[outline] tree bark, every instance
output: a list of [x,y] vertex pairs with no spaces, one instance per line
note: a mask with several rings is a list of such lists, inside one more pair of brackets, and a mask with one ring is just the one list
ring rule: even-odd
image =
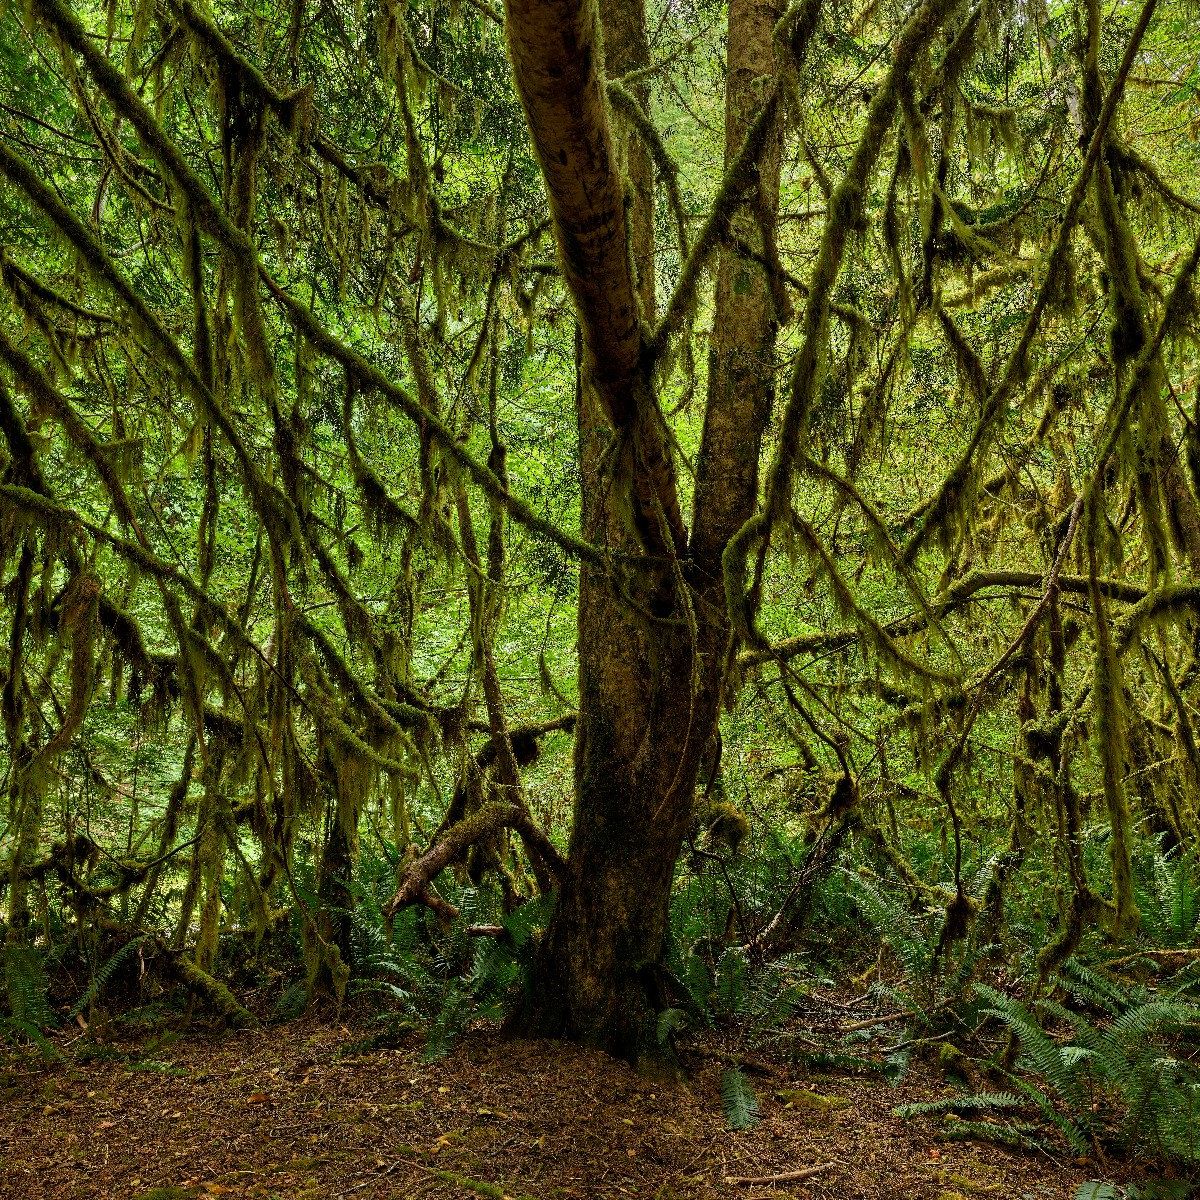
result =
[[625,210],[625,191],[606,99],[601,27],[595,0],[506,0],[506,26],[514,77],[545,183],[565,281],[574,301],[583,335],[585,379],[619,440],[613,457],[614,503],[623,506],[640,544],[659,558],[682,553],[686,542],[666,428],[651,384]]
[[[722,260],[717,323],[722,332],[710,366],[716,412],[706,424],[705,446],[712,458],[697,492],[696,530],[704,558],[689,560],[662,417],[645,368],[641,328],[654,310],[652,162],[632,133],[623,158],[630,172],[629,205],[608,117],[598,36],[612,74],[622,74],[648,61],[643,0],[606,0],[602,22],[591,0],[508,0],[508,31],[515,74],[545,179],[567,282],[575,301],[580,326],[578,406],[584,535],[622,556],[644,555],[622,584],[589,564],[581,568],[579,615],[580,715],[576,734],[574,819],[566,868],[552,920],[541,945],[529,999],[515,1023],[522,1032],[579,1039],[632,1059],[653,1045],[653,1017],[664,1001],[660,984],[674,868],[692,816],[697,773],[715,732],[729,631],[719,565],[724,542],[750,515],[756,501],[758,444],[772,405],[774,328],[770,291],[759,268]],[[735,0],[731,8],[727,159],[735,156],[761,103],[762,78],[773,71],[773,5]],[[772,136],[752,211],[743,221],[746,238],[773,224],[778,205],[779,136]],[[633,455],[620,454],[632,434]]]
[[[619,149],[629,187],[628,228],[629,256],[633,266],[634,284],[643,322],[653,324],[656,306],[654,166],[650,151],[642,139],[631,131]],[[613,80],[650,66],[650,55],[646,32],[645,0],[613,0],[600,6],[606,75]],[[633,82],[628,91],[647,114],[650,104],[650,86],[645,78]]]
[[[761,444],[774,401],[777,316],[771,286],[761,266],[727,248],[719,258],[708,372],[708,396],[695,484],[692,556],[706,603],[722,615],[725,610],[720,558],[729,540],[754,511],[757,502]],[[766,102],[775,65],[773,31],[780,12],[771,0],[730,0],[728,33],[725,166],[732,164],[757,113]],[[758,161],[757,179],[749,201],[730,222],[732,239],[757,249],[767,261],[773,260],[780,191],[781,127],[775,120]]]

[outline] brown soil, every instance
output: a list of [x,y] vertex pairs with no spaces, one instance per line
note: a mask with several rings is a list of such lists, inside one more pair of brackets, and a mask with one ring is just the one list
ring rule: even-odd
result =
[[[957,1200],[978,1196],[1035,1200],[1072,1196],[1081,1180],[1103,1173],[1099,1168],[940,1138],[938,1121],[902,1120],[891,1115],[895,1105],[937,1094],[937,1081],[916,1071],[895,1089],[877,1077],[823,1075],[801,1078],[788,1066],[752,1063],[763,1119],[750,1131],[734,1132],[725,1126],[719,1091],[725,1060],[715,1047],[691,1053],[687,1083],[648,1077],[602,1055],[560,1044],[502,1041],[491,1028],[468,1035],[443,1061],[424,1063],[419,1045],[355,1054],[365,1030],[311,1016],[286,1026],[184,1038],[164,1048],[126,1046],[81,1063],[78,1044],[55,1066],[14,1059],[0,1075],[0,1197],[30,1200],[180,1200],[213,1196],[290,1200],[398,1198],[646,1198],[688,1200],[744,1196]],[[827,1170],[801,1183],[730,1184],[728,1176],[775,1176],[827,1163]]]

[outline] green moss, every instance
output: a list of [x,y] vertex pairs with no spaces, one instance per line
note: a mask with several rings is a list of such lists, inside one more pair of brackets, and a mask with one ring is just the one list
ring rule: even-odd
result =
[[963,1052],[949,1042],[943,1042],[939,1047],[937,1058],[938,1069],[946,1076],[956,1078],[964,1078],[969,1059]]
[[830,1114],[852,1108],[852,1101],[841,1097],[820,1094],[807,1089],[782,1089],[775,1094],[789,1108],[810,1113]]
[[447,1170],[436,1170],[431,1173],[442,1181],[463,1189],[488,1200],[534,1200],[528,1196],[516,1196],[502,1187],[488,1182],[475,1179]]
[[735,853],[749,832],[749,821],[746,815],[735,805],[728,801],[707,801],[700,806],[697,815],[697,822],[705,831],[710,842],[721,843]]

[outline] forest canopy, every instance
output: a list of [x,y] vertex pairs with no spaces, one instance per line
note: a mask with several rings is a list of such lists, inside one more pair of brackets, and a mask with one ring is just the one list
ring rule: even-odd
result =
[[[932,962],[1015,937],[1039,988],[1092,936],[1111,948],[1146,934],[1140,861],[1194,853],[1200,813],[1200,401],[1196,275],[1200,254],[1200,30],[1186,0],[354,0],[108,0],[26,0],[0,9],[0,710],[3,720],[0,880],[10,1010],[19,1018],[32,959],[109,965],[131,945],[232,1021],[250,1018],[232,983],[246,954],[288,959],[304,995],[343,994],[389,934],[406,945],[506,941],[524,948],[503,1003],[514,1027],[637,1054],[683,1006],[688,953],[760,964],[794,950],[819,885],[868,880],[932,919]],[[673,916],[695,886],[709,899],[700,925]],[[1032,925],[1005,921],[1020,891],[1037,897]]]

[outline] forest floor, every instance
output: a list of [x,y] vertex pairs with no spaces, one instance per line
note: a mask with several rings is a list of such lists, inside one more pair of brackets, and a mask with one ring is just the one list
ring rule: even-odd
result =
[[[942,1138],[939,1119],[904,1120],[892,1115],[895,1106],[947,1093],[937,1073],[915,1066],[895,1088],[877,1075],[800,1074],[793,1065],[752,1060],[747,1068],[762,1105],[759,1124],[740,1133],[727,1128],[719,1092],[729,1050],[713,1042],[684,1054],[687,1082],[651,1078],[603,1055],[562,1044],[502,1040],[493,1028],[469,1032],[440,1061],[424,1062],[420,1038],[394,1049],[364,1049],[365,1022],[316,1015],[282,1025],[137,1043],[78,1036],[55,1064],[22,1057],[0,1059],[0,1197],[9,1200],[203,1200],[207,1197],[295,1200],[444,1198],[709,1200],[716,1197],[956,1200],[990,1196],[1016,1200],[1073,1197],[1081,1181],[1124,1173],[1118,1164],[1092,1164]],[[823,1168],[804,1181],[730,1182],[731,1178],[782,1176],[815,1167]]]

